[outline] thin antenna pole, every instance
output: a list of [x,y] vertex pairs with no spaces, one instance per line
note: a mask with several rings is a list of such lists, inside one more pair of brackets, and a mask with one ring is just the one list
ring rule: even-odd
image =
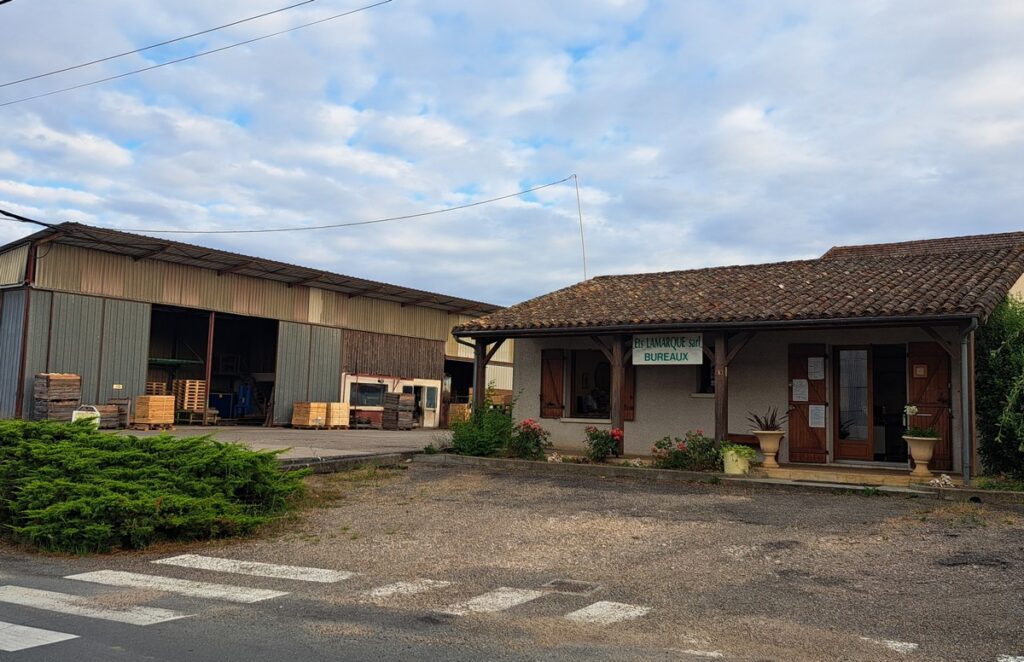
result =
[[581,244],[583,271],[583,281],[587,280],[587,262],[583,220],[578,177],[576,174],[572,174],[575,184],[578,210]]

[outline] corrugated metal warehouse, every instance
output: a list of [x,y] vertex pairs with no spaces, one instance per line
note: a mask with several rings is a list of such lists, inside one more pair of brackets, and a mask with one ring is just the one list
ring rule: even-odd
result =
[[[65,222],[0,248],[0,417],[32,417],[34,375],[45,371],[81,374],[83,403],[102,404],[113,398],[134,398],[146,392],[147,382],[168,384],[173,380],[205,380],[210,403],[226,421],[289,423],[294,402],[343,402],[372,419],[386,392],[415,393],[419,426],[430,427],[445,425],[446,404],[468,402],[473,378],[473,349],[456,342],[451,328],[495,310],[498,306],[188,244]],[[503,346],[488,366],[487,381],[506,394],[511,392],[513,346]]]

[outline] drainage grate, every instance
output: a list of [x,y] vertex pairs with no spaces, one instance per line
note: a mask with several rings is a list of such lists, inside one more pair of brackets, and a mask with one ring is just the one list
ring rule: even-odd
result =
[[598,584],[576,580],[562,579],[557,579],[548,582],[542,586],[552,592],[579,595],[588,595],[594,592],[600,588]]

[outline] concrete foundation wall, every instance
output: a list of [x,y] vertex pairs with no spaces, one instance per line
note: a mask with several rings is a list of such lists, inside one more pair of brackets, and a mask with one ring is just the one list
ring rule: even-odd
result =
[[[766,331],[758,333],[735,358],[729,369],[729,433],[748,434],[747,418],[750,411],[761,412],[769,407],[777,407],[781,413],[788,409],[788,350],[791,343],[824,343],[829,356],[826,371],[830,406],[832,402],[832,347],[844,345],[893,344],[934,341],[933,337],[918,328],[864,329],[808,331]],[[665,435],[681,436],[688,430],[703,429],[710,437],[714,429],[714,396],[696,393],[699,367],[693,366],[637,366],[635,420],[625,422],[626,453],[649,454],[652,443]],[[609,420],[539,419],[541,364],[541,350],[546,349],[595,349],[596,345],[588,338],[521,338],[516,341],[514,391],[518,397],[514,413],[515,419],[536,418],[550,432],[556,447],[571,450],[581,449],[586,425],[609,426]],[[961,454],[959,335],[955,327],[943,327],[936,329],[955,351],[950,363],[952,413],[951,428],[954,471],[959,471]],[[828,447],[832,458],[832,409],[829,405],[826,415]],[[783,440],[779,461],[788,461],[788,443]],[[568,392],[565,399],[568,413]]]

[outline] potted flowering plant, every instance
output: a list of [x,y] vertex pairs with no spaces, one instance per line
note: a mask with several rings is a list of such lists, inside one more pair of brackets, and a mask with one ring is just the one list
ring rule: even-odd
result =
[[756,458],[756,452],[749,446],[738,444],[722,443],[720,451],[724,468],[724,472],[728,475],[746,475],[749,471],[750,465]]
[[588,426],[585,430],[586,436],[587,458],[595,462],[602,462],[610,456],[619,456],[619,445],[624,437],[623,429],[615,428],[609,430],[601,429],[594,426]]
[[910,476],[924,479],[931,478],[932,474],[928,468],[928,464],[933,456],[935,446],[940,439],[935,427],[911,426],[911,418],[919,413],[918,407],[908,404],[904,409],[904,417],[905,431],[903,438],[907,443],[914,466]]
[[752,412],[748,412],[748,420],[751,426],[751,433],[757,437],[764,460],[763,465],[768,468],[779,468],[776,458],[784,432],[782,426],[787,418],[786,413],[779,417],[777,409],[773,407],[766,410],[762,416]]

